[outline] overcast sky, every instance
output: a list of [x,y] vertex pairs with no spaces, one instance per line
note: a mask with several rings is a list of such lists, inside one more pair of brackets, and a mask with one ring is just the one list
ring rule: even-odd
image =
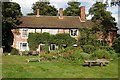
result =
[[[16,2],[20,4],[21,8],[21,10],[24,16],[26,16],[26,14],[32,12],[32,8],[31,8],[33,3],[37,2],[38,1],[40,0],[12,0],[12,2]],[[68,1],[72,1],[70,0],[49,0],[51,5],[54,5],[57,9],[61,8],[65,8],[64,9],[68,6],[67,3]],[[76,0],[82,3],[81,4],[80,6],[85,6],[86,10],[86,14],[88,14],[89,7],[90,8],[93,4],[93,2],[94,4],[96,0]],[[115,18],[118,23],[118,7],[114,7],[116,6],[112,7],[108,7],[107,10],[111,12],[112,12],[112,16],[115,17]],[[88,16],[87,19],[91,19],[91,16]],[[109,4],[111,0],[108,0]],[[104,3],[106,0],[103,0]]]

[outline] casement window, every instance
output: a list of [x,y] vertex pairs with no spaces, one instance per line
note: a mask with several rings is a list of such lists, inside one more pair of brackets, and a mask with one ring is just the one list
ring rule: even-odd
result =
[[23,29],[22,33],[22,37],[28,37],[28,29]]
[[77,29],[71,29],[70,31],[70,35],[73,36],[77,36]]
[[27,42],[23,42],[21,43],[20,44],[20,51],[25,51],[29,49],[27,49],[28,47],[28,43]]

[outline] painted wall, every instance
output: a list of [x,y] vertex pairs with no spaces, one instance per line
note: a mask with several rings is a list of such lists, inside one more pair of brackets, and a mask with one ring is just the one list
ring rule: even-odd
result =
[[[47,32],[54,35],[60,33],[69,33],[70,35],[70,29],[29,29],[25,28],[22,28],[18,29],[12,29],[13,35],[14,35],[14,39],[12,47],[13,47],[19,50],[20,51],[26,51],[22,49],[21,48],[21,43],[27,43],[27,47],[26,50],[29,51],[29,48],[27,40],[28,38],[29,33],[33,33],[37,32],[40,33]],[[23,30],[27,30],[27,36],[23,36],[24,32],[23,34]],[[77,32],[78,36],[71,36],[73,37],[77,39],[77,38],[79,35],[78,29]]]

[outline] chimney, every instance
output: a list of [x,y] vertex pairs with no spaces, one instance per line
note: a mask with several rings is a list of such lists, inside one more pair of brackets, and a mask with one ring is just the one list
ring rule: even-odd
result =
[[60,8],[59,11],[59,15],[60,13],[59,19],[63,19],[63,8]]
[[38,9],[36,11],[37,13],[36,17],[40,17],[40,10]]
[[85,6],[81,6],[80,9],[80,18],[81,22],[85,22],[86,18],[85,11]]

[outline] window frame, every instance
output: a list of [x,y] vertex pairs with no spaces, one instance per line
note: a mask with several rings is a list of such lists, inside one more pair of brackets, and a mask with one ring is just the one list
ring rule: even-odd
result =
[[28,29],[22,29],[22,37],[28,37]]
[[[28,49],[28,43],[26,42],[21,42],[20,41],[19,46],[20,51],[27,51]],[[24,45],[22,44],[26,44],[26,48]]]
[[73,36],[78,36],[78,30],[76,29],[70,29],[70,35]]

